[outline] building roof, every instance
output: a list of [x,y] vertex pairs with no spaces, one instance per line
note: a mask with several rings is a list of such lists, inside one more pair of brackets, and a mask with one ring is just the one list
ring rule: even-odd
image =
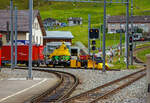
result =
[[[124,16],[111,16],[107,18],[107,23],[121,23],[119,22],[124,23],[126,22],[126,17]],[[136,23],[150,23],[150,16],[133,16],[133,22]],[[130,18],[132,17],[129,17],[129,21],[130,23],[132,19]]]
[[[18,32],[29,32],[29,10],[18,10]],[[0,32],[6,32],[7,30],[7,25],[6,25],[8,21],[9,23],[10,24],[10,10],[0,10]],[[42,22],[39,11],[38,10],[34,10],[33,13],[33,20],[37,17],[39,21],[41,29],[42,29],[42,33],[44,33],[43,29],[44,28]],[[10,25],[9,26],[9,31],[10,29]],[[42,34],[44,35],[46,34]]]
[[46,35],[48,36],[44,36],[44,38],[55,39],[70,39],[74,38],[74,37],[70,31],[46,31]]

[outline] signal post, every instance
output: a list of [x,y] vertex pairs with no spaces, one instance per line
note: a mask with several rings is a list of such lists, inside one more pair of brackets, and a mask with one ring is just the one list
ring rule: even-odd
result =
[[132,63],[133,60],[133,56],[132,58],[133,52],[133,37],[132,36],[134,35],[130,35],[129,38],[129,45],[130,55],[130,59],[131,65],[133,65],[133,61]]
[[96,39],[100,38],[99,37],[99,29],[97,29],[91,28],[93,29],[89,29],[89,40],[92,39],[92,48],[91,46],[93,53],[93,69],[95,68],[94,59],[95,61],[94,57],[95,58],[94,54],[95,56],[96,44],[95,38]]

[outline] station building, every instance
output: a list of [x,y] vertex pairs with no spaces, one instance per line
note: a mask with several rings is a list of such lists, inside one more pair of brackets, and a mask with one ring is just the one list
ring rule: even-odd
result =
[[[42,18],[41,20],[40,12],[38,10],[34,10],[33,13],[33,19],[32,32],[33,30],[32,36],[32,40],[33,44],[36,44],[43,45],[43,36],[47,35],[46,34],[44,27],[42,23]],[[18,10],[18,15],[17,13],[18,19],[18,34],[17,39],[19,40],[23,40],[28,41],[29,39],[29,10]],[[3,45],[9,45],[10,43],[10,33],[11,29],[10,20],[10,10],[0,10],[0,35],[1,33],[3,37],[2,39]],[[15,31],[15,24],[14,22],[13,28]],[[13,23],[14,21],[14,15],[13,17]]]

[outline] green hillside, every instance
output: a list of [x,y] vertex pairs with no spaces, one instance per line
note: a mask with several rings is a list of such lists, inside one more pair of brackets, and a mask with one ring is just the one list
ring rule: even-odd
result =
[[[47,2],[43,0],[33,0],[34,2],[34,9],[39,9],[42,17],[42,19],[49,17],[54,18],[62,22],[66,22],[67,24],[67,18],[72,17],[82,17],[83,19],[83,25],[70,27],[66,27],[57,29],[54,30],[60,30],[71,31],[72,33],[75,37],[73,41],[73,43],[76,41],[81,41],[86,45],[87,45],[88,23],[88,14],[91,14],[91,22],[92,26],[90,27],[99,28],[100,26],[100,22],[102,25],[103,21],[103,4],[89,3],[79,3],[73,2],[75,3],[67,2]],[[134,0],[134,15],[150,15],[150,8],[149,3],[150,5],[150,0]],[[125,4],[107,4],[107,15],[125,15],[126,13],[126,8]],[[115,35],[111,34],[113,35],[106,36],[107,42],[106,40],[106,45],[109,46],[114,45],[119,43],[119,35]],[[19,9],[28,9],[28,0],[14,0],[14,4],[18,6]],[[8,9],[9,4],[9,0],[0,0],[0,9]],[[115,40],[112,38],[116,38]],[[98,42],[97,44],[99,44]]]

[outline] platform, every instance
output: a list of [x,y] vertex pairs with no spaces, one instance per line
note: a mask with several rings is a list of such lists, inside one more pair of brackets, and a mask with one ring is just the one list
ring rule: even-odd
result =
[[42,93],[51,87],[53,87],[58,81],[58,79],[56,78],[35,78],[32,80],[26,80],[26,78],[8,78],[10,79],[0,80],[0,103],[23,103],[27,100],[33,97],[34,96],[35,96]]

